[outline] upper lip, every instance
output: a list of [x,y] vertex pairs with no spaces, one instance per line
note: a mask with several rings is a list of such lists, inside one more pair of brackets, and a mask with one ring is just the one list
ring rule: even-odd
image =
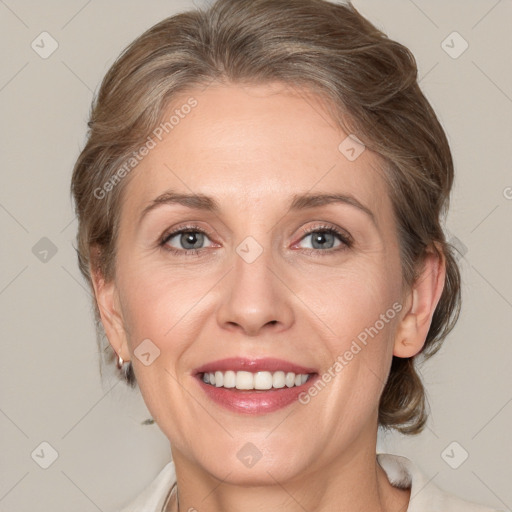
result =
[[194,370],[195,374],[204,373],[213,373],[216,371],[226,371],[230,370],[237,371],[247,371],[251,372],[266,371],[273,372],[281,370],[285,372],[292,372],[296,374],[305,374],[316,373],[316,369],[302,366],[285,360],[274,358],[251,359],[239,357],[232,357],[210,362],[199,367]]

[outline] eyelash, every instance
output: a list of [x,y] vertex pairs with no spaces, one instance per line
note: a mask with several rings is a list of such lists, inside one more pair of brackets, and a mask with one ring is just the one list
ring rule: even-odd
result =
[[[325,225],[322,225],[311,228],[301,228],[302,236],[299,242],[306,236],[312,233],[326,233],[335,235],[343,244],[337,248],[325,249],[302,249],[315,256],[322,256],[318,253],[324,253],[331,254],[346,250],[352,247],[353,241],[349,235],[331,226]],[[188,225],[171,232],[163,235],[159,245],[165,250],[173,254],[180,256],[196,256],[208,248],[194,249],[177,249],[167,245],[168,241],[177,235],[185,233],[195,232],[202,233],[211,239],[211,234],[207,231],[195,225]]]

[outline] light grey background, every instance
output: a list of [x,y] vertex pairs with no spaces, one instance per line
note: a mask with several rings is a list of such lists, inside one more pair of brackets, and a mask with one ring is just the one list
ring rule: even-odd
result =
[[[144,488],[171,457],[168,442],[156,425],[142,425],[149,415],[138,391],[132,391],[117,380],[113,372],[100,379],[89,295],[79,273],[72,245],[77,227],[69,195],[70,172],[83,144],[91,99],[100,81],[121,50],[140,33],[168,15],[194,7],[193,1],[92,0],[52,1],[0,0],[0,76],[1,140],[0,223],[1,234],[0,297],[2,353],[0,360],[0,511],[113,511]],[[417,58],[422,87],[445,127],[453,150],[457,176],[447,227],[460,248],[464,290],[463,314],[441,352],[422,368],[432,412],[426,432],[414,438],[386,434],[379,440],[379,450],[406,455],[415,461],[436,484],[460,496],[508,511],[512,510],[511,433],[512,405],[512,314],[512,177],[510,159],[512,137],[511,0],[446,1],[406,0],[355,0],[354,5],[388,35],[409,47]],[[60,45],[53,54],[44,60],[30,45],[46,30]],[[455,59],[444,50],[459,53],[464,42],[452,32],[456,31],[470,46]],[[39,467],[50,462],[53,448],[59,456],[46,470]],[[470,455],[456,470],[449,466],[460,463],[466,451]],[[51,241],[57,251],[53,256],[47,240]]]

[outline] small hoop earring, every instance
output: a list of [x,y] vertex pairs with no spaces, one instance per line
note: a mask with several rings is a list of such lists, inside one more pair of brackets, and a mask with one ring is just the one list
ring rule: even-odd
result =
[[117,355],[116,365],[119,370],[122,369],[124,362],[124,361],[120,355]]

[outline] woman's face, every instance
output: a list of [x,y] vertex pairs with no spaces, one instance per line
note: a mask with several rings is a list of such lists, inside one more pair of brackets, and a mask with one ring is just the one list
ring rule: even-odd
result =
[[[374,450],[379,400],[390,366],[402,301],[402,280],[397,233],[391,205],[376,155],[353,141],[338,128],[317,96],[294,93],[281,84],[248,87],[212,85],[203,91],[194,90],[176,100],[164,120],[180,110],[179,122],[153,147],[133,171],[124,193],[119,231],[115,281],[111,283],[113,303],[125,331],[114,348],[133,363],[137,380],[148,409],[171,443],[175,459],[180,458],[226,482],[276,482],[325,467],[344,453],[347,458],[363,449]],[[205,364],[211,372],[220,371],[227,388],[201,382]],[[271,390],[241,390],[252,383],[258,369],[258,388],[276,384]],[[179,109],[192,95],[198,103],[194,108]],[[313,373],[305,384],[290,373]],[[313,199],[317,196],[340,196],[339,200]]]

